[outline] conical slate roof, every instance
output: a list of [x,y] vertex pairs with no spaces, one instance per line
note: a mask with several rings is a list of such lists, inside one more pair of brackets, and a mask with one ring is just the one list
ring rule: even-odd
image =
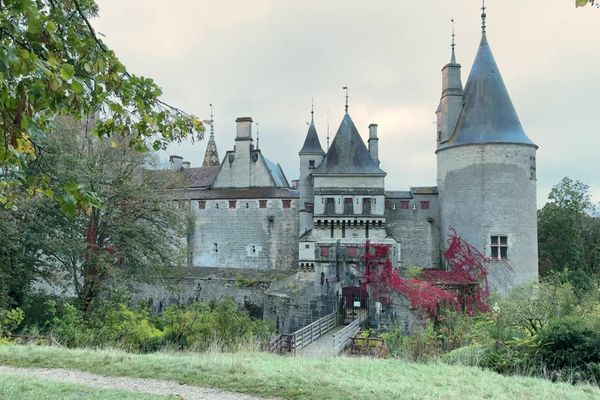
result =
[[346,113],[329,149],[321,165],[315,171],[312,175],[323,174],[370,174],[385,175],[384,171],[380,169],[365,145],[348,113]]
[[317,133],[314,123],[314,121],[311,121],[307,135],[303,146],[299,153],[300,154],[325,154],[321,146]]
[[522,127],[494,58],[484,32],[471,72],[465,87],[463,107],[453,134],[447,143],[440,145],[440,149],[456,146],[473,144],[496,143],[515,143],[536,146],[527,136]]
[[214,140],[214,136],[215,135],[211,134],[207,146],[202,166],[204,167],[213,166],[220,166],[220,161],[216,145],[216,141]]

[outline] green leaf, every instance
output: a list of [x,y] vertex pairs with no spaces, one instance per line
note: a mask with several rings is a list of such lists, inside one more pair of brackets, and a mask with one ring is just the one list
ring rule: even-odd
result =
[[74,93],[78,94],[82,94],[83,92],[83,85],[81,81],[75,78],[72,82],[71,85],[71,87]]
[[74,74],[74,67],[70,64],[63,64],[60,69],[60,75],[63,80],[69,80],[73,78]]

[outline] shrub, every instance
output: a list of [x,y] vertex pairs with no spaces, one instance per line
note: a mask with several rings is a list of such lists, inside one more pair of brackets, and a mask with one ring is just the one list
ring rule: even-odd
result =
[[578,316],[568,316],[551,322],[539,335],[539,346],[538,355],[545,365],[554,370],[559,370],[568,367],[582,367],[592,363],[600,363],[600,331],[593,328],[589,322]]
[[20,308],[10,309],[11,310],[4,309],[0,309],[0,337],[7,337],[20,325],[24,318],[24,312]]
[[423,327],[418,329],[411,335],[405,335],[399,327],[382,335],[383,336],[389,353],[392,357],[396,357],[412,361],[429,361],[439,356],[439,353],[436,333],[431,322],[429,322]]

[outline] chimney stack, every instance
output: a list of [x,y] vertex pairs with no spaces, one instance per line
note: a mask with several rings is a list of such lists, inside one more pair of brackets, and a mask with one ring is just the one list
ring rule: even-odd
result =
[[169,159],[169,161],[171,164],[171,168],[174,170],[178,171],[182,169],[183,159],[183,157],[176,155],[171,155]]
[[237,130],[236,137],[235,141],[244,140],[252,140],[252,123],[253,121],[251,117],[240,117],[236,119]]
[[368,148],[371,155],[378,165],[380,164],[378,157],[378,140],[377,131],[378,125],[373,123],[369,125],[369,133]]

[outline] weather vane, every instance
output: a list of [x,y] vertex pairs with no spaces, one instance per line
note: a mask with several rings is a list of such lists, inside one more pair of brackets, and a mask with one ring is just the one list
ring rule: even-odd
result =
[[212,138],[214,135],[214,126],[213,109],[213,103],[209,104],[211,111],[210,118],[211,136]]
[[259,150],[259,139],[260,141],[259,134],[259,125],[261,125],[257,122],[255,123],[257,130],[256,137],[257,135],[256,144],[256,149]]

